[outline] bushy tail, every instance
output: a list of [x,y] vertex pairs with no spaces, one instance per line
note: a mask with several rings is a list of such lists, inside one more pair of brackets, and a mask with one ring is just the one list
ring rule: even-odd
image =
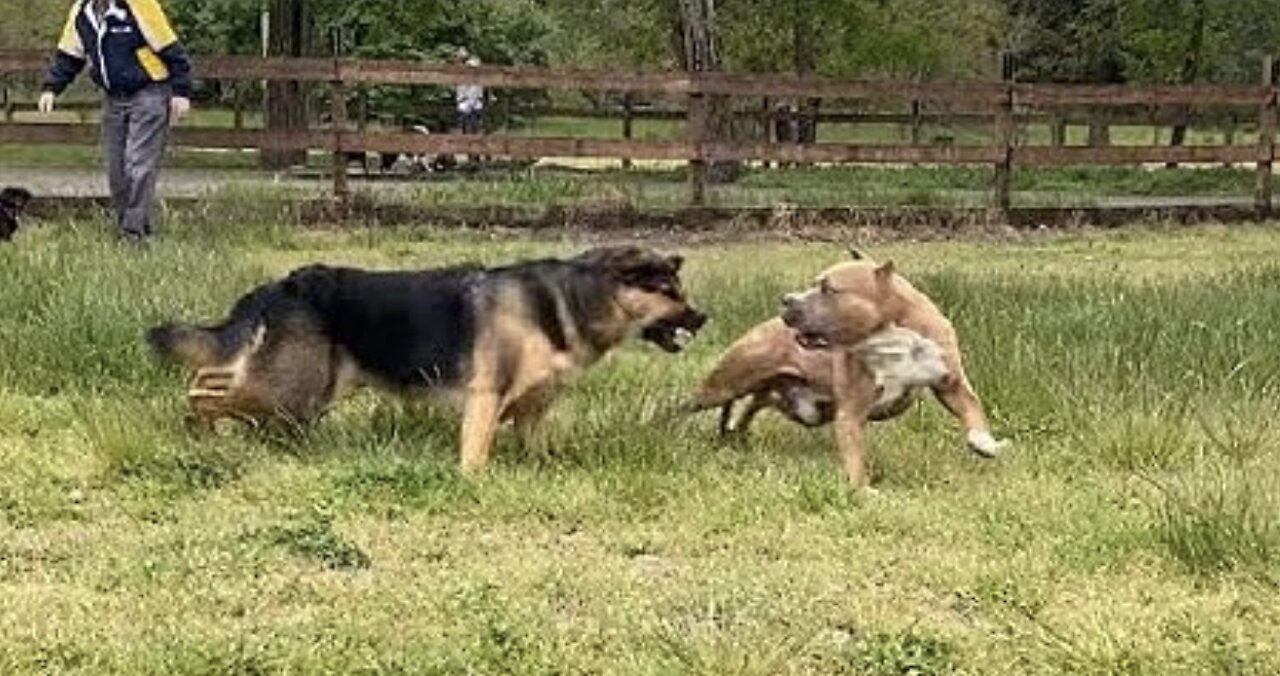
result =
[[163,359],[175,360],[192,370],[224,362],[253,340],[255,327],[246,322],[236,322],[215,327],[202,327],[190,325],[166,324],[151,328],[146,335],[146,340],[155,355]]

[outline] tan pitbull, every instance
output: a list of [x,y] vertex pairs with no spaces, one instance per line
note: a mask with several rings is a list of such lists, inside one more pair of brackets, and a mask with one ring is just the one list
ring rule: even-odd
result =
[[[811,290],[784,298],[784,316],[760,324],[731,346],[698,389],[692,407],[697,410],[721,406],[721,432],[744,432],[758,411],[771,407],[803,425],[818,426],[836,420],[838,439],[846,470],[854,483],[866,484],[863,442],[865,422],[893,418],[909,408],[918,389],[927,385],[966,428],[968,447],[983,456],[994,456],[1004,444],[991,436],[983,409],[964,372],[954,327],[929,299],[893,270],[892,264],[877,265],[854,252],[855,262],[839,264],[825,271]],[[930,380],[930,356],[937,354],[944,370]],[[734,404],[748,397],[746,409],[734,417]]]

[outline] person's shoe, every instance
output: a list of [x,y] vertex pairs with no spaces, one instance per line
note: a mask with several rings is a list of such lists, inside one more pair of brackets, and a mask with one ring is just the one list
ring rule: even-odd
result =
[[144,250],[148,248],[150,244],[149,238],[145,234],[129,231],[124,231],[120,237],[120,242],[129,248],[140,250]]

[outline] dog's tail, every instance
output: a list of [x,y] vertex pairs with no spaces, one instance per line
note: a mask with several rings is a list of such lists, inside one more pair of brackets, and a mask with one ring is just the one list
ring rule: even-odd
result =
[[146,341],[155,355],[162,359],[177,361],[189,369],[196,369],[225,362],[242,349],[248,346],[261,335],[259,322],[237,321],[213,327],[206,327],[168,323],[149,329],[146,334]]

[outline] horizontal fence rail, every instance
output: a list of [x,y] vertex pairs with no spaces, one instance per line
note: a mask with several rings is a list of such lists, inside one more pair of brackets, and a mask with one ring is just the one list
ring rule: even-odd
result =
[[[271,58],[212,56],[195,58],[196,73],[202,79],[325,83],[330,89],[330,126],[305,130],[174,128],[173,144],[186,147],[325,151],[334,153],[333,173],[336,196],[347,199],[345,152],[487,155],[517,157],[581,157],[683,161],[692,163],[692,196],[700,202],[706,165],[718,162],[751,161],[805,163],[958,164],[995,166],[994,206],[1008,209],[1012,168],[1081,165],[1133,165],[1153,163],[1256,163],[1258,176],[1255,204],[1260,216],[1271,214],[1278,96],[1270,60],[1258,86],[1205,84],[1169,86],[1051,84],[1006,82],[943,82],[850,81],[827,78],[717,73],[622,72],[495,66],[433,65],[407,61],[375,61],[339,58]],[[495,89],[558,90],[653,94],[682,98],[689,104],[680,111],[617,110],[613,117],[685,120],[685,135],[679,140],[597,139],[356,131],[348,122],[347,97],[351,88],[373,86],[450,86],[472,83]],[[796,143],[719,140],[711,133],[706,101],[712,98],[909,102],[915,111],[924,106],[961,109],[956,114],[914,112],[910,115],[825,113],[815,119],[921,124],[922,120],[961,117],[991,124],[993,142],[975,145]],[[1232,110],[1232,122],[1257,125],[1257,145],[1101,146],[1029,145],[1019,141],[1018,129],[1033,119],[1062,123],[1079,110],[1123,109],[1125,119],[1143,119],[1135,110],[1174,110],[1166,119],[1185,120],[1188,108]],[[35,144],[94,143],[98,137],[98,127],[88,124],[0,123],[0,142]],[[0,51],[0,76],[34,76],[47,68],[48,53]],[[772,121],[774,113],[733,110],[733,116]]]

